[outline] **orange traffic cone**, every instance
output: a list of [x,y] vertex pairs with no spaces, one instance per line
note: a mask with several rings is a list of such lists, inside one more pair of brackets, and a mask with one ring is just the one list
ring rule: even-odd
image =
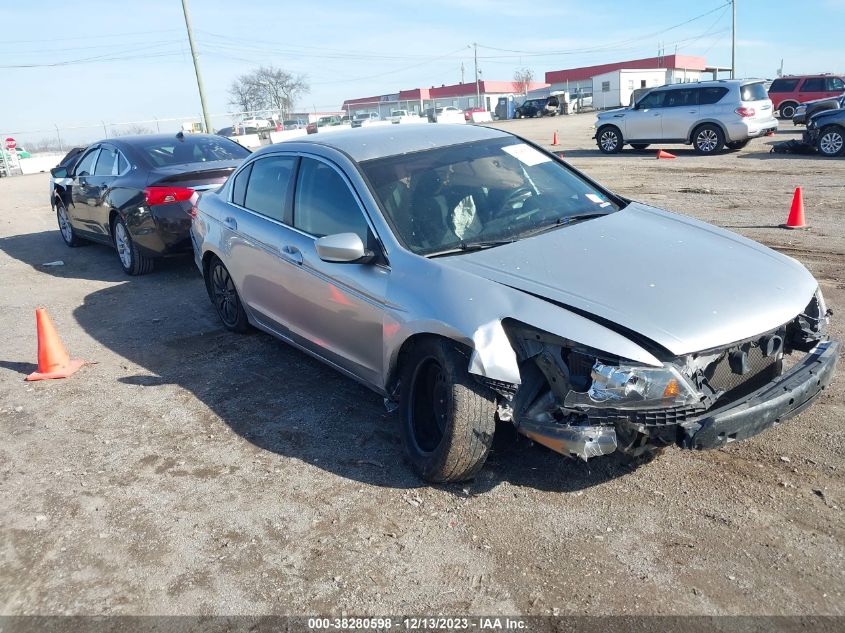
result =
[[555,129],[553,136],[552,144],[553,146],[557,146],[558,144],[558,135],[556,130]]
[[657,150],[656,158],[659,159],[674,159],[677,157],[676,156],[668,152],[661,150]]
[[31,381],[69,377],[74,373],[85,363],[81,360],[71,360],[45,308],[36,308],[36,315],[38,346],[38,370],[27,376],[26,380]]
[[807,228],[805,221],[803,198],[801,187],[796,187],[787,221],[785,224],[779,225],[783,228],[794,229]]

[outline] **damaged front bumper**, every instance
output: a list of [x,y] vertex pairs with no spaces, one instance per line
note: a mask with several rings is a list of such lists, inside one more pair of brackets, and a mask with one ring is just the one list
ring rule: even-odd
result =
[[709,412],[701,419],[683,427],[683,433],[678,442],[682,448],[701,449],[718,448],[730,442],[751,437],[785,420],[798,414],[809,406],[829,384],[834,374],[840,346],[838,341],[825,341],[813,348],[801,362],[786,373],[739,401]]
[[[749,438],[803,411],[817,398],[830,382],[834,374],[840,346],[839,342],[829,340],[818,344],[792,369],[741,399],[716,409],[703,412],[696,418],[687,418],[680,423],[660,424],[662,440],[690,449],[704,449],[717,448],[733,441]],[[586,460],[593,457],[610,454],[625,444],[617,435],[621,430],[618,425],[565,425],[521,419],[518,424],[519,431],[528,437],[562,454]]]

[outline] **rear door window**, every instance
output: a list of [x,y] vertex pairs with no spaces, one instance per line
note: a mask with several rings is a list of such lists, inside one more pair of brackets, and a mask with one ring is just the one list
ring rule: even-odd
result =
[[233,187],[232,202],[240,206],[244,206],[246,190],[247,185],[252,168],[252,162],[236,175],[233,181]]
[[664,103],[664,107],[685,107],[698,105],[698,90],[694,88],[686,88],[684,89],[678,89],[667,91]]
[[770,93],[786,93],[793,92],[797,87],[800,80],[796,78],[794,79],[778,79],[774,80],[768,91]]
[[745,84],[741,88],[741,101],[758,101],[767,99],[768,95],[763,84],[761,83]]
[[257,160],[253,163],[245,193],[244,206],[248,209],[272,219],[284,222],[284,212],[296,159],[289,156],[271,156]]
[[801,92],[823,92],[825,89],[825,78],[807,78],[804,82],[801,88]]
[[362,240],[364,244],[368,244],[368,226],[355,196],[345,181],[335,169],[325,163],[313,159],[303,158],[300,166],[295,198],[294,213],[294,227],[316,237],[351,232],[357,234]]
[[116,149],[108,146],[103,146],[101,148],[99,157],[95,167],[94,176],[111,176],[116,174],[118,158],[118,153]]
[[699,89],[699,105],[709,105],[718,103],[728,92],[728,89],[723,87],[711,87],[707,88],[703,88]]

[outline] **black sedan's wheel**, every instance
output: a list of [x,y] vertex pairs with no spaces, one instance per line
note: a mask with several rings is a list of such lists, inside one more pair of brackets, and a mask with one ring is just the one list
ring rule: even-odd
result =
[[622,136],[619,130],[609,125],[608,127],[600,128],[597,134],[597,144],[601,152],[608,154],[616,153],[622,150],[623,144]]
[[406,452],[415,471],[424,479],[435,482],[452,482],[470,479],[481,469],[488,455],[495,431],[496,402],[493,396],[468,374],[468,357],[457,350],[455,342],[431,337],[415,345],[402,366],[400,408],[402,419],[402,436]]
[[112,233],[114,242],[122,267],[126,273],[133,276],[146,274],[152,271],[154,263],[154,259],[144,255],[139,251],[137,244],[134,241],[123,218],[117,216],[112,225]]
[[711,124],[705,124],[696,129],[693,135],[693,145],[696,152],[703,155],[708,155],[716,153],[724,147],[724,135],[722,131],[718,126]]
[[841,128],[837,126],[829,126],[820,131],[817,142],[817,148],[820,154],[829,157],[834,157],[842,155],[845,148],[845,131]]
[[81,239],[78,238],[70,222],[67,209],[63,203],[57,200],[56,207],[57,219],[60,233],[67,246],[74,247],[81,245]]
[[226,328],[232,331],[243,333],[247,332],[250,328],[246,313],[243,307],[236,289],[228,271],[220,259],[215,257],[209,265],[206,282],[209,295],[220,319]]

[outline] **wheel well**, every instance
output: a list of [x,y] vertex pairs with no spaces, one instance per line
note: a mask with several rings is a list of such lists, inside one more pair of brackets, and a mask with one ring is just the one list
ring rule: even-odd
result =
[[716,121],[704,121],[695,125],[691,131],[689,136],[688,143],[693,143],[693,139],[700,128],[706,125],[712,125],[720,129],[722,133],[724,142],[729,142],[730,140],[728,137],[727,132],[723,125]]
[[113,229],[116,218],[119,217],[118,211],[114,209],[111,209],[109,215],[109,227],[113,240],[114,238],[114,229]]
[[795,107],[799,104],[798,103],[797,101],[790,100],[789,99],[782,101],[778,106],[778,111],[785,106],[791,106]]
[[389,376],[386,383],[387,393],[393,395],[397,387],[402,366],[413,348],[424,340],[435,339],[440,339],[448,341],[452,343],[457,347],[466,350],[470,350],[467,346],[453,339],[448,337],[430,333],[418,333],[407,338],[402,344],[396,356],[396,360],[390,370]]
[[209,265],[210,267],[211,262],[216,256],[212,251],[208,251],[203,254],[202,259],[202,269],[203,277],[207,280]]

